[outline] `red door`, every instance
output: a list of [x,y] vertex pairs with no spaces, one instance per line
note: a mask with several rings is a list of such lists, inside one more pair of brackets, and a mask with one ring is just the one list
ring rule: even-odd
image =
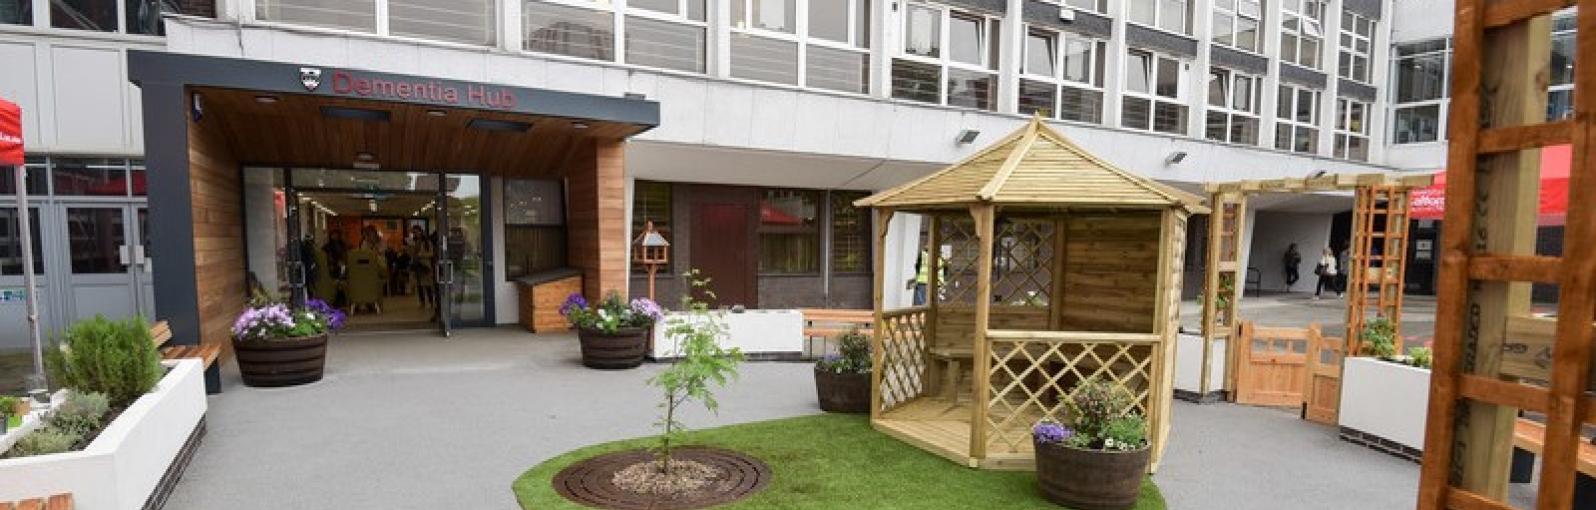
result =
[[694,205],[691,229],[691,266],[701,272],[701,277],[710,278],[709,288],[716,294],[716,299],[710,304],[714,307],[742,305],[748,308],[757,308],[757,289],[755,285],[755,267],[752,260],[750,210],[748,204],[700,203]]

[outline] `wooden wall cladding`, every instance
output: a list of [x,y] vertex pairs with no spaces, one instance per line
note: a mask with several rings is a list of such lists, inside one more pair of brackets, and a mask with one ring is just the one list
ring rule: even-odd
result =
[[578,275],[532,285],[518,284],[519,315],[518,321],[528,332],[541,333],[565,332],[571,330],[569,324],[559,312],[561,306],[570,294],[583,291],[583,278]]
[[1125,211],[1111,214],[1085,214],[1068,216],[1065,221],[1062,324],[1063,330],[1152,333],[1157,299],[1162,218],[1160,211],[1142,212]]
[[230,325],[246,303],[245,260],[241,204],[241,180],[239,163],[219,121],[207,118],[196,122],[191,117],[188,128],[189,168],[194,241],[196,289],[198,298],[201,344],[220,344],[224,358],[231,356]]
[[591,299],[597,299],[613,291],[625,297],[628,292],[627,260],[629,241],[625,218],[624,143],[617,140],[590,140],[574,151],[567,167],[568,263],[584,272],[583,292]]

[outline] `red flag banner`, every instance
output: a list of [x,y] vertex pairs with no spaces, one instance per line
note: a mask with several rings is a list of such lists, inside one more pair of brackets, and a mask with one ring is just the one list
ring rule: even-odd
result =
[[0,166],[20,166],[24,164],[24,155],[23,138],[20,107],[13,103],[0,99]]
[[[1568,202],[1568,188],[1572,154],[1570,145],[1559,145],[1541,148],[1539,199],[1538,209],[1539,224],[1543,226],[1562,225],[1565,221]],[[1445,198],[1445,171],[1436,174],[1435,183],[1430,187],[1413,190],[1411,201],[1412,208],[1410,216],[1415,219],[1431,219],[1438,220],[1444,218]]]

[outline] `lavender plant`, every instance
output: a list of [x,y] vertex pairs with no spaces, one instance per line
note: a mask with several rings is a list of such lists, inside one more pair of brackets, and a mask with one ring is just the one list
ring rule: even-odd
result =
[[737,367],[744,357],[739,349],[722,347],[720,341],[729,331],[719,314],[711,312],[708,302],[697,300],[693,296],[700,293],[712,301],[715,295],[708,288],[709,279],[700,278],[698,270],[689,270],[682,275],[690,290],[682,295],[682,308],[686,313],[673,317],[667,321],[666,337],[675,342],[673,354],[677,360],[647,382],[663,390],[662,418],[656,423],[662,430],[654,449],[659,469],[666,475],[670,474],[670,455],[686,427],[677,418],[679,408],[696,399],[709,411],[718,412],[718,404],[711,387],[721,387],[737,375]]
[[1039,444],[1059,444],[1076,448],[1096,450],[1129,451],[1141,449],[1148,444],[1145,420],[1135,408],[1134,399],[1127,390],[1095,379],[1091,379],[1082,383],[1075,393],[1065,403],[1071,422],[1069,427],[1045,418],[1033,428],[1033,435]]
[[647,298],[639,298],[626,302],[616,293],[612,292],[596,305],[592,305],[579,293],[572,293],[561,306],[560,313],[574,327],[585,330],[613,334],[624,328],[647,328],[664,318],[663,310],[653,301]]
[[246,341],[253,340],[265,341],[313,336],[333,332],[343,327],[346,317],[343,312],[318,299],[310,299],[303,308],[295,309],[284,303],[258,302],[246,308],[236,319],[231,329],[234,339]]

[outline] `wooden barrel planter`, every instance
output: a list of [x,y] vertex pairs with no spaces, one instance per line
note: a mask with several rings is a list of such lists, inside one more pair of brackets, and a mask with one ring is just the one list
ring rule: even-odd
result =
[[648,348],[648,328],[621,328],[612,334],[593,330],[581,329],[578,334],[581,350],[582,364],[590,368],[601,369],[627,369],[634,368],[642,364]]
[[233,341],[235,357],[245,384],[254,387],[278,387],[299,385],[318,381],[322,378],[324,371],[327,335],[322,335],[286,339]]
[[1151,457],[1151,447],[1133,451],[1105,451],[1080,449],[1056,444],[1036,444],[1036,473],[1041,494],[1050,502],[1078,510],[1126,510],[1135,506]]
[[870,385],[872,376],[870,372],[838,374],[830,371],[822,370],[817,367],[814,373],[816,389],[820,407],[823,411],[837,413],[868,413],[871,398]]

